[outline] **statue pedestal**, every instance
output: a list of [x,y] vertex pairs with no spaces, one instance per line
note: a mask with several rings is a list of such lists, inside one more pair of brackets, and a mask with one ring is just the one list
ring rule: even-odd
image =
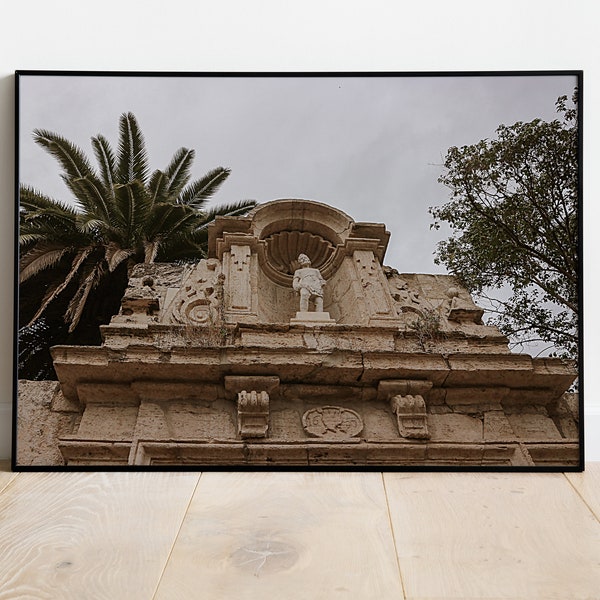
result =
[[336,324],[336,321],[331,318],[329,312],[300,312],[299,310],[296,314],[295,318],[290,319],[290,324],[311,325]]

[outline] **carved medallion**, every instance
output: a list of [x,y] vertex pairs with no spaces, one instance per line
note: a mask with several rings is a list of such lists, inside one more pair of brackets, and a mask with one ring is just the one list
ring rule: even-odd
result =
[[363,421],[358,413],[350,409],[337,406],[326,406],[312,409],[304,413],[302,420],[303,427],[308,435],[315,437],[334,439],[343,439],[356,436],[363,430]]

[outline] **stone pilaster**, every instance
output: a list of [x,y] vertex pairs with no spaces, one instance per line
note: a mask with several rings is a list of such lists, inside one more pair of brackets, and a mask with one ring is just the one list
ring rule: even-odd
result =
[[379,321],[387,321],[396,319],[396,314],[386,278],[380,263],[375,253],[378,247],[378,240],[364,239],[348,239],[345,245],[347,255],[351,256],[358,284],[357,290],[362,297],[369,324],[375,324]]
[[257,270],[256,241],[250,234],[235,233],[231,234],[225,233],[222,240],[219,240],[219,256],[222,261],[225,278],[225,313],[233,313],[238,316],[243,315],[251,315],[256,316],[257,296]]
[[249,311],[252,305],[251,298],[250,267],[251,251],[249,246],[243,245],[232,244],[230,252],[229,267],[229,296],[228,309],[245,311]]

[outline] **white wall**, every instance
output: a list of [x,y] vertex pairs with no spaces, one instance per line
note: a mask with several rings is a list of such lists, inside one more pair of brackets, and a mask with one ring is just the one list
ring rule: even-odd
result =
[[73,0],[23,0],[2,4],[0,32],[0,266],[4,283],[0,288],[0,347],[3,353],[0,363],[0,459],[10,456],[13,274],[13,72],[18,69],[189,71],[282,70],[357,70],[421,71],[452,70],[585,69],[584,197],[585,279],[586,459],[600,461],[600,311],[594,314],[593,292],[599,288],[600,270],[592,267],[598,251],[595,242],[600,206],[597,167],[600,162],[600,59],[595,28],[599,16],[594,0],[582,0],[569,6],[562,0],[538,0],[483,3],[478,0],[423,0],[409,4],[379,0],[304,0],[300,2],[225,0],[144,0],[104,0],[100,2],[77,2]]

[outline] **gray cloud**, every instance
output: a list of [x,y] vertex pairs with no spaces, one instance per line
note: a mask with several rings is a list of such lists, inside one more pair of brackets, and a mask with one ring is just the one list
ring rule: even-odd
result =
[[567,76],[420,77],[141,77],[25,76],[21,78],[20,131],[20,181],[32,185],[58,199],[69,200],[69,193],[58,176],[57,163],[30,140],[34,127],[53,130],[81,146],[92,157],[90,137],[102,132],[116,145],[119,114],[134,111],[144,133],[153,168],[163,168],[181,145],[197,150],[194,173],[197,177],[217,165],[231,167],[232,174],[213,202],[217,203],[249,198],[262,202],[287,197],[314,199],[338,207],[358,221],[384,222],[393,235],[385,262],[405,272],[441,272],[431,258],[441,234],[429,230],[428,207],[445,203],[449,192],[437,182],[447,147],[474,143],[493,134],[498,125],[539,118],[555,119],[554,102],[559,95],[572,93],[576,78]]

